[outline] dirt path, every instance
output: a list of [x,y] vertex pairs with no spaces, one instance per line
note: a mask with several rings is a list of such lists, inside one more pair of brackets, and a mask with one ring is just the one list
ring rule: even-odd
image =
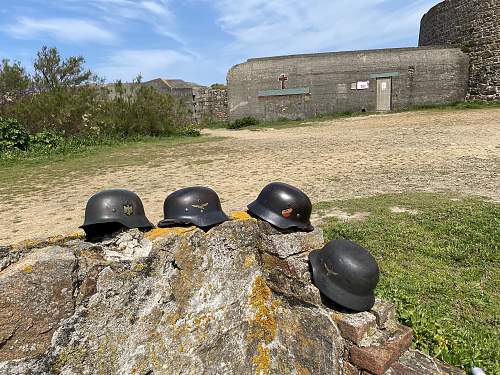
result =
[[162,203],[167,194],[178,188],[199,184],[211,186],[220,193],[225,210],[241,209],[255,197],[263,186],[270,181],[279,180],[296,185],[309,194],[314,202],[389,192],[417,191],[454,192],[486,196],[500,202],[500,109],[448,112],[417,112],[336,120],[305,127],[276,130],[243,131],[211,130],[206,133],[227,138],[218,141],[183,145],[172,148],[148,147],[143,150],[122,150],[115,155],[108,155],[101,168],[89,168],[84,162],[72,164],[71,170],[65,171],[64,161],[47,166],[46,171],[61,170],[57,177],[42,179],[41,168],[15,179],[0,189],[0,243],[8,243],[24,239],[74,231],[82,223],[84,206],[88,197],[98,190],[115,187],[123,187],[137,192],[143,198],[150,221],[157,222],[162,215]]

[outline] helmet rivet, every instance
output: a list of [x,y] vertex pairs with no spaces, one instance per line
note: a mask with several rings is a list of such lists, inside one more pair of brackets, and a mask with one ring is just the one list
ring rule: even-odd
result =
[[113,207],[112,212],[116,212],[116,208],[114,208]]
[[185,212],[189,212],[189,209],[187,208],[185,208]]

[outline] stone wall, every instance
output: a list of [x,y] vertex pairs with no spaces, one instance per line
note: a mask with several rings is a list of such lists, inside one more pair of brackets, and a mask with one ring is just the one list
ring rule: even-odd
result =
[[[281,117],[292,118],[307,118],[322,114],[346,111],[375,111],[377,102],[377,78],[388,77],[392,79],[392,109],[401,109],[416,105],[435,104],[448,104],[464,100],[467,92],[468,70],[469,61],[467,55],[455,48],[437,47],[409,48],[300,55],[253,59],[232,67],[227,76],[229,96],[229,116],[231,120],[246,116],[253,116],[263,120],[274,120]],[[288,76],[286,87],[290,89],[299,88],[304,90],[303,94],[267,96],[261,92],[278,91],[282,87],[279,78],[282,73]],[[369,87],[363,90],[351,89],[359,81],[369,81]]]
[[470,80],[468,97],[472,99],[500,100],[500,0],[447,0],[436,5],[423,16],[421,23],[419,46],[438,45],[449,45],[459,47],[470,54]]
[[101,243],[88,243],[77,237],[52,239],[0,248],[0,375],[33,374],[135,374],[139,375],[184,374],[270,374],[421,375],[464,374],[460,371],[409,348],[413,332],[396,321],[394,306],[378,299],[371,312],[355,313],[342,312],[328,304],[311,282],[308,263],[309,252],[323,245],[323,233],[318,229],[310,233],[280,233],[268,224],[238,212],[237,219],[224,223],[206,232],[193,228],[155,229],[145,234],[133,229]]
[[195,123],[220,122],[228,122],[228,101],[227,90],[223,89],[201,88],[194,89],[193,118]]

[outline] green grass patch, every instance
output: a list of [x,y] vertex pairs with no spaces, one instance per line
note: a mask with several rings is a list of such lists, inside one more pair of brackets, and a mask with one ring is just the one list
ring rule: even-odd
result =
[[178,148],[177,158],[190,157],[190,151],[184,150],[183,145],[216,141],[222,138],[203,137],[144,137],[131,140],[112,140],[107,144],[86,145],[80,148],[73,149],[64,154],[60,152],[27,156],[20,158],[0,159],[0,197],[6,201],[10,201],[34,191],[39,194],[49,190],[56,184],[73,184],[74,180],[85,176],[104,175],[109,171],[119,171],[123,168],[137,166],[149,166],[153,168],[169,168],[165,163],[165,151],[174,147]]
[[[352,214],[356,212],[369,212],[370,216],[360,221],[347,222],[331,219],[325,225],[325,234],[328,240],[339,238],[352,240],[369,249],[379,262],[381,277],[376,293],[380,297],[394,301],[398,310],[399,320],[414,329],[414,347],[451,364],[470,370],[474,366],[485,368],[487,374],[500,373],[500,359],[498,352],[500,339],[500,204],[479,198],[419,193],[398,195],[394,194],[340,201],[319,203],[315,208],[319,211],[334,207]],[[415,210],[411,213],[391,211],[393,207]]]

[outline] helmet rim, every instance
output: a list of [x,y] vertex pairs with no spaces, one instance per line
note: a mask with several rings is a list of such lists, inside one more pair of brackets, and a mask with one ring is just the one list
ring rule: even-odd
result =
[[171,218],[165,218],[159,222],[157,226],[161,228],[171,227],[177,225],[186,225],[191,224],[198,227],[202,228],[211,226],[216,225],[229,220],[229,218],[224,212],[220,211],[215,211],[213,212],[209,212],[201,216],[190,216]]

